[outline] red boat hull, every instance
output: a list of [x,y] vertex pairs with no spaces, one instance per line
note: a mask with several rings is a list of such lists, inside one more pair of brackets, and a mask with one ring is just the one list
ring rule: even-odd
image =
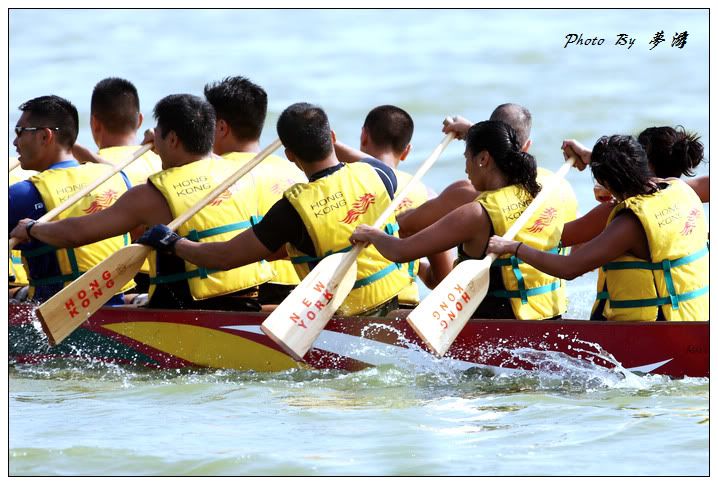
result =
[[[298,367],[325,369],[357,370],[384,363],[397,365],[437,363],[406,321],[404,312],[393,318],[364,318],[352,317],[332,319],[302,363],[297,363],[260,331],[259,327],[266,314],[214,311],[158,310],[131,308],[102,308],[60,345],[50,347],[34,315],[34,306],[13,304],[9,309],[9,357],[12,362],[34,362],[62,358],[103,361],[163,368],[204,367],[264,371],[275,371]],[[470,320],[442,361],[457,368],[484,367],[496,372],[511,372],[517,369],[531,369],[553,359],[537,359],[537,356],[557,356],[584,364],[612,368],[618,366],[636,372],[654,373],[677,377],[709,377],[709,322],[598,322],[567,320],[552,321]]]

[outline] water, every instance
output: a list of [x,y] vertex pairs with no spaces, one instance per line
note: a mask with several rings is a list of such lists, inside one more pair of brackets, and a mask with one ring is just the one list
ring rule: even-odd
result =
[[[266,374],[226,372],[162,373],[97,365],[51,364],[39,367],[12,365],[9,370],[9,472],[13,475],[396,475],[708,475],[708,380],[608,374],[602,370],[577,366],[554,355],[533,356],[547,361],[554,371],[501,377],[451,369],[440,363],[419,367],[382,366],[354,374],[307,371]],[[708,102],[708,15],[706,10],[230,10],[12,10],[9,14],[9,135],[19,116],[18,104],[35,96],[52,93],[72,99],[80,111],[80,142],[90,147],[89,100],[94,83],[107,76],[127,77],[139,88],[146,128],[153,126],[152,106],[167,93],[188,92],[201,95],[205,83],[230,75],[244,74],[267,89],[271,106],[262,142],[274,140],[277,115],[290,103],[307,100],[324,106],[339,139],[356,146],[364,116],[375,105],[390,103],[405,107],[416,121],[412,153],[403,168],[411,173],[441,140],[441,119],[455,113],[476,121],[486,118],[497,104],[510,101],[526,105],[533,113],[532,150],[541,165],[556,170],[563,161],[559,149],[563,138],[576,138],[590,146],[601,134],[636,133],[648,126],[681,124],[702,136],[709,159]],[[464,176],[463,145],[455,141],[424,179],[435,191]],[[569,283],[570,317],[587,318],[596,277],[590,274]],[[568,175],[583,213],[594,206],[591,175],[574,171]],[[569,33],[606,38],[603,45],[562,48]],[[630,50],[612,45],[620,32],[638,39]],[[669,46],[674,32],[690,33],[684,49]],[[662,29],[667,41],[648,51],[648,41]],[[697,172],[707,175],[707,163]]]

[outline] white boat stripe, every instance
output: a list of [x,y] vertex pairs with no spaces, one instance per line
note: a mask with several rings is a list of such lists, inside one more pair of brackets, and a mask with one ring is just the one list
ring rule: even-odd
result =
[[[438,359],[431,354],[419,348],[412,349],[383,343],[369,339],[326,330],[322,330],[314,345],[315,348],[376,366],[389,364],[394,365],[405,365],[409,363],[416,367],[429,368],[439,365],[451,367],[457,370],[464,370],[474,367],[489,369],[496,374],[504,374],[522,372],[522,369],[506,368],[486,365],[449,358]],[[673,360],[673,358],[659,362],[629,368],[625,369],[632,372],[649,373]],[[264,335],[259,325],[234,325],[232,326],[223,326],[222,328]]]

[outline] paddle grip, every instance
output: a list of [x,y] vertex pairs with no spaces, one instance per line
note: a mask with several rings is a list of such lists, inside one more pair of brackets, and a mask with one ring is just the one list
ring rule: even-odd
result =
[[377,219],[372,227],[381,228],[389,217],[403,200],[413,187],[431,167],[439,157],[447,146],[455,137],[454,132],[446,135],[440,144],[435,148],[427,159],[423,163],[411,179],[394,198],[390,204]]

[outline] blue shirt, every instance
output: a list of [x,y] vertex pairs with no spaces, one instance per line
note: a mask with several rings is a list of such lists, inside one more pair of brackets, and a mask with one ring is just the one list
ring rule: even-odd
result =
[[[16,226],[19,221],[25,218],[38,219],[47,213],[42,197],[33,183],[28,180],[25,180],[14,184],[9,187],[8,219],[9,225],[9,232]],[[30,281],[61,275],[56,255],[52,252],[33,257],[28,264]],[[35,290],[34,300],[42,302],[48,299],[63,288],[62,282],[57,284],[38,286]],[[26,243],[19,245],[15,248],[26,252],[42,248],[45,244],[39,241],[34,240]],[[66,160],[51,165],[48,169],[57,169],[79,167],[79,163],[74,160]],[[117,295],[107,304],[122,304],[121,295]],[[128,188],[132,187],[131,183],[124,173],[120,172]]]

